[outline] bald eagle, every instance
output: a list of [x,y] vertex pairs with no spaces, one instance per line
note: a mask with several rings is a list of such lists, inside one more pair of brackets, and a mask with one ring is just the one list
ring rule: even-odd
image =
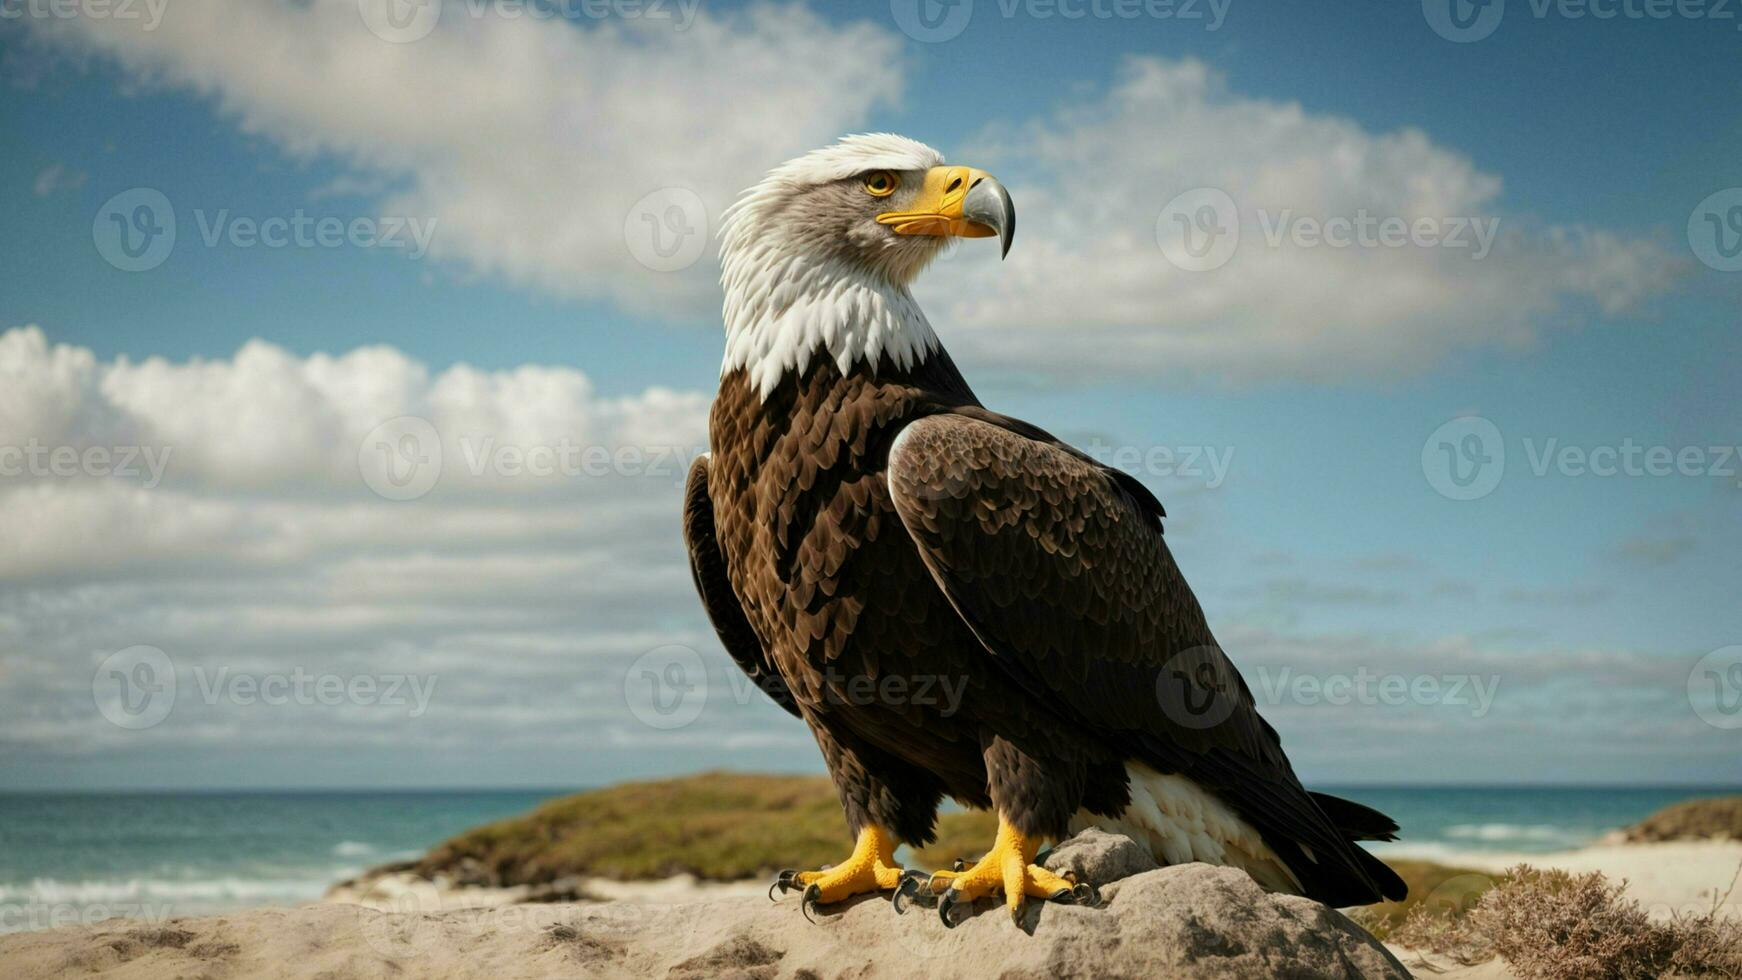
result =
[[[1198,861],[1242,867],[1264,886],[1343,906],[1404,897],[1404,882],[1354,841],[1393,838],[1395,822],[1359,804],[1305,790],[1239,674],[1222,652],[1162,536],[1163,507],[1142,484],[1025,422],[982,407],[908,289],[951,237],[996,237],[1007,254],[1015,228],[1014,207],[1003,185],[980,169],[947,165],[931,147],[891,134],[857,135],[774,168],[726,212],[721,227],[726,351],[710,421],[710,453],[694,461],[685,487],[684,526],[695,584],[725,650],[771,697],[812,729],[857,842],[849,858],[825,871],[782,871],[776,886],[801,891],[804,910],[874,890],[935,904],[943,918],[977,898],[1000,894],[1019,917],[1025,897],[1093,903],[1094,889],[1035,864],[1039,847],[1090,825],[1114,830],[1149,846],[1164,865]],[[930,843],[943,797],[998,813],[999,831],[983,861],[954,871],[904,872],[894,861],[897,845]]]

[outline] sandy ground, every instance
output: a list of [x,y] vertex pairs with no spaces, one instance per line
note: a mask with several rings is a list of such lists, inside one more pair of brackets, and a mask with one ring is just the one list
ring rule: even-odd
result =
[[[145,929],[116,920],[99,925],[0,937],[0,976],[59,976],[67,969],[82,975],[128,976],[152,979],[188,976],[189,960],[213,959],[230,976],[271,975],[270,961],[236,955],[257,946],[284,954],[274,930],[290,930],[309,950],[319,949],[336,976],[386,976],[396,972],[380,956],[420,947],[425,937],[419,922],[452,923],[455,915],[472,915],[476,935],[460,944],[483,952],[490,934],[503,930],[544,937],[567,916],[609,914],[609,909],[636,905],[703,909],[765,892],[766,882],[709,883],[683,877],[654,882],[624,883],[592,879],[580,883],[580,892],[599,901],[565,906],[522,903],[523,889],[446,889],[403,875],[392,875],[333,891],[322,905],[298,911],[260,910],[201,920],[178,920],[189,925]],[[1628,892],[1657,916],[1706,912],[1731,887],[1742,864],[1742,842],[1677,842],[1646,844],[1604,844],[1556,854],[1457,854],[1459,864],[1495,873],[1519,862],[1577,872],[1600,870],[1613,878],[1628,880]],[[1514,975],[1500,962],[1464,967],[1394,948],[1393,953],[1417,976],[1464,980],[1500,980]],[[509,961],[467,963],[466,970],[478,965],[481,976],[527,976]],[[550,954],[550,941],[540,937],[536,954],[542,966],[577,967],[570,956]],[[1722,906],[1724,913],[1742,918],[1742,883],[1738,883]],[[387,913],[387,919],[356,917]],[[152,952],[158,942],[173,947]]]

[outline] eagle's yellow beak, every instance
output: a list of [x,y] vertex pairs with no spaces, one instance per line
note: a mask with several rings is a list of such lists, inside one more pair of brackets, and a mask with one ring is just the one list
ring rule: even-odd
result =
[[1009,194],[997,180],[982,170],[960,166],[938,166],[928,170],[921,188],[907,210],[886,212],[878,215],[877,222],[891,226],[897,234],[968,237],[999,237],[1003,254],[1007,255],[1014,235],[1015,213]]

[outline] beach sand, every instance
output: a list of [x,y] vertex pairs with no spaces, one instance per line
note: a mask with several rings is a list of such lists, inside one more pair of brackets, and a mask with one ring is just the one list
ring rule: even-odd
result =
[[[656,914],[701,927],[712,913],[766,890],[766,882],[708,883],[685,877],[637,884],[586,880],[579,887],[598,902],[521,904],[522,889],[446,889],[399,874],[336,888],[324,903],[297,909],[262,909],[197,919],[175,919],[145,925],[120,921],[0,937],[0,974],[21,979],[67,974],[159,980],[185,976],[332,975],[371,977],[394,975],[394,959],[410,957],[421,975],[461,977],[572,976],[588,953],[560,941],[564,922]],[[1742,842],[1677,842],[1644,844],[1606,844],[1555,854],[1461,854],[1462,865],[1494,873],[1520,862],[1578,872],[1597,870],[1628,882],[1629,893],[1659,917],[1681,912],[1704,913],[1731,883],[1742,860]],[[1459,980],[1496,980],[1514,975],[1499,961],[1466,968],[1394,947],[1397,957],[1416,974]],[[1725,903],[1725,914],[1742,916],[1742,886]],[[657,912],[636,913],[635,905],[660,906]],[[1025,940],[1010,932],[1011,943]]]

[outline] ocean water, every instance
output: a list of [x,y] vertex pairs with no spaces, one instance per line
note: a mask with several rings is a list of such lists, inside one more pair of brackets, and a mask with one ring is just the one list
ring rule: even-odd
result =
[[417,856],[432,845],[475,825],[524,812],[543,800],[570,791],[514,792],[227,792],[160,794],[0,794],[0,932],[50,927],[125,915],[153,920],[264,905],[295,905],[319,899],[329,886],[375,865]]
[[[0,931],[51,927],[124,915],[156,920],[263,905],[293,905],[318,899],[328,886],[374,865],[409,858],[463,829],[525,811],[562,791],[334,792],[127,794],[0,794]],[[1377,853],[1451,861],[1470,851],[1545,852],[1579,847],[1681,799],[1735,793],[1737,789],[1314,787],[1375,806],[1400,821],[1404,840],[1372,846]]]

